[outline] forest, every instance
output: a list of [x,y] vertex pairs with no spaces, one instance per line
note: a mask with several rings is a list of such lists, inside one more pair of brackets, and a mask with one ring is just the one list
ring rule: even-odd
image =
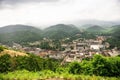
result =
[[[113,57],[104,57],[101,55],[94,55],[94,57],[90,59],[85,59],[81,62],[76,62],[76,61],[71,63],[67,63],[63,65],[61,65],[61,61],[63,60],[58,60],[46,58],[41,58],[38,56],[32,54],[28,54],[28,56],[21,56],[11,57],[11,56],[7,54],[5,55],[0,56],[0,78],[1,80],[8,79],[13,80],[15,78],[22,80],[28,78],[28,80],[31,79],[35,78],[40,79],[46,79],[46,78],[48,74],[48,78],[61,77],[66,78],[71,80],[75,79],[75,80],[80,78],[81,75],[83,78],[83,79],[89,76],[87,80],[94,77],[95,76],[100,76],[95,78],[102,79],[104,77],[109,80],[109,78],[115,80],[119,80],[120,72],[120,58],[119,56]],[[30,73],[32,76],[31,78],[29,75]],[[25,77],[21,77],[20,74],[23,76]]]

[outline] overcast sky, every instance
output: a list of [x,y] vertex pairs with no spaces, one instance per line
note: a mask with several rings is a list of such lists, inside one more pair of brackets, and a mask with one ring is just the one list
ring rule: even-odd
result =
[[120,0],[0,0],[0,26],[3,26],[13,24],[24,24],[38,26],[47,26],[60,23],[69,23],[81,20],[93,20],[116,21],[120,21]]

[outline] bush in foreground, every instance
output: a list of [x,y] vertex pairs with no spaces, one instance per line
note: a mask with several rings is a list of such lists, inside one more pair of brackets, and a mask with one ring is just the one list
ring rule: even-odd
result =
[[95,55],[91,60],[87,61],[88,60],[84,60],[81,62],[74,62],[64,65],[66,66],[61,66],[60,63],[60,61],[58,60],[46,58],[45,59],[43,58],[38,57],[40,56],[31,55],[31,54],[28,56],[24,56],[10,57],[10,55],[6,54],[7,55],[0,56],[0,73],[5,73],[11,71],[22,70],[24,69],[32,72],[36,72],[40,71],[49,70],[57,73],[58,74],[62,74],[67,73],[65,74],[81,75],[81,74],[88,75],[104,76],[113,77],[119,77],[120,75],[120,57],[104,57],[100,55]]

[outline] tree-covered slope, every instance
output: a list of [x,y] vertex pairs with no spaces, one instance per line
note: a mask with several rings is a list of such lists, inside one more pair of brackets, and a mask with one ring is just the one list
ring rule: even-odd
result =
[[41,34],[41,30],[31,26],[19,25],[9,25],[11,26],[7,26],[0,28],[0,43],[9,44],[13,43],[11,42],[21,43],[34,41],[39,40],[41,39],[41,35],[39,34]]
[[24,25],[16,24],[18,25],[11,25],[5,26],[0,28],[0,33],[8,33],[20,31],[27,31],[36,32],[40,32],[41,30],[32,26]]
[[113,26],[111,37],[112,38],[108,39],[108,41],[111,45],[111,48],[118,47],[120,50],[120,25],[116,25],[118,26]]
[[100,26],[96,25],[95,25],[93,26],[92,26],[86,29],[87,32],[94,32],[92,33],[96,32],[94,33],[103,32],[105,29]]
[[71,25],[59,24],[57,25],[56,25],[49,27],[44,30],[43,36],[46,37],[56,39],[61,39],[66,37],[70,37],[78,33],[80,33],[80,30],[76,27]]

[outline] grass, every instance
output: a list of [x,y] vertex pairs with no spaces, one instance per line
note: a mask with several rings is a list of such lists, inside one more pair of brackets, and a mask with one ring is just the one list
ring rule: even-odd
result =
[[82,75],[76,75],[70,74],[66,72],[67,73],[62,73],[60,74],[56,72],[56,73],[52,71],[48,70],[46,70],[38,72],[30,72],[26,70],[20,70],[16,71],[7,73],[4,73],[0,74],[0,80],[59,80],[57,79],[62,80],[120,80],[120,78],[112,77],[106,77],[96,76]]
[[4,49],[4,51],[0,52],[0,56],[7,54],[8,54],[12,57],[17,56],[27,56],[27,54],[22,52],[11,50]]

